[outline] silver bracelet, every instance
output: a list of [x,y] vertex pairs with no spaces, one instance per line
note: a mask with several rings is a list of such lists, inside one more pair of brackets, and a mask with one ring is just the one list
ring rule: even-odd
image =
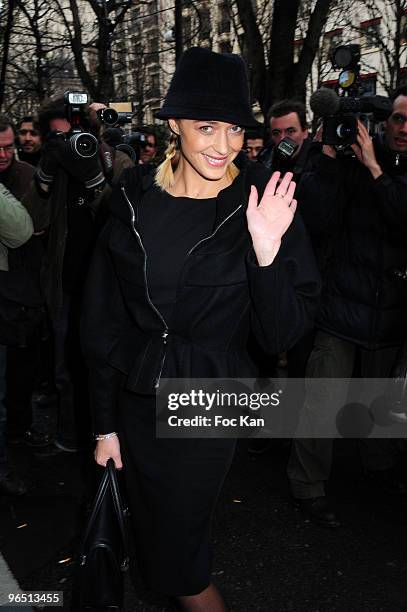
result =
[[109,439],[113,437],[115,437],[119,434],[116,432],[110,432],[112,433],[104,434],[96,434],[93,438],[97,441]]

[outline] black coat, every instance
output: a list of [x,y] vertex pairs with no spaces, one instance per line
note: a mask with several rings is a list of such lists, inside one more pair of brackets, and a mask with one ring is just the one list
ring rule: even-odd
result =
[[293,172],[293,180],[298,184],[303,173],[314,169],[317,160],[321,154],[322,148],[320,142],[315,142],[308,136],[304,141],[298,154],[289,160],[282,157],[275,156],[276,148],[274,144],[268,144],[259,154],[256,161],[261,163],[272,172],[279,171],[282,173]]
[[407,156],[398,155],[375,142],[376,156],[385,174],[374,180],[368,169],[355,159],[332,159],[322,154],[316,170],[303,176],[298,195],[304,220],[314,244],[319,243],[323,282],[320,312],[317,319],[317,328],[370,349],[400,344],[407,333],[407,282],[396,277],[395,270],[405,270],[407,266]]
[[298,215],[284,236],[280,250],[272,265],[263,268],[257,265],[246,224],[246,209],[250,184],[255,183],[262,194],[269,175],[260,165],[250,164],[251,171],[244,169],[230,188],[221,192],[217,198],[215,227],[211,235],[198,243],[187,257],[179,281],[175,307],[170,321],[165,322],[149,299],[146,277],[146,259],[137,226],[137,205],[153,180],[151,176],[141,179],[137,169],[124,172],[121,183],[112,196],[111,215],[99,239],[87,282],[82,325],[82,344],[89,367],[94,432],[102,433],[117,430],[116,408],[119,388],[123,385],[124,374],[126,389],[139,393],[153,394],[161,375],[168,377],[234,377],[255,376],[256,372],[246,352],[247,337],[251,326],[263,347],[273,354],[290,347],[312,325],[318,302],[319,277],[306,231]]

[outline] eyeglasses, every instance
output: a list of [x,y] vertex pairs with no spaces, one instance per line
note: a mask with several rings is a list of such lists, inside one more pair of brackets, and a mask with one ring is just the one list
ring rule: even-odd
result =
[[18,129],[18,134],[22,136],[27,136],[25,135],[30,134],[33,136],[39,136],[40,134],[41,133],[37,130],[33,129],[20,129],[19,131]]
[[7,154],[10,154],[14,152],[15,146],[13,145],[7,145],[3,147],[0,146],[0,152]]

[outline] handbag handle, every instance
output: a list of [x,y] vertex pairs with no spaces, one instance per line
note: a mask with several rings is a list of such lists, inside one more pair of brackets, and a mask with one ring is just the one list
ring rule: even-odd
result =
[[89,537],[95,520],[98,513],[107,489],[109,487],[111,492],[118,522],[122,538],[123,552],[124,557],[121,566],[122,570],[127,570],[129,562],[128,546],[124,516],[127,511],[124,507],[117,480],[115,464],[111,457],[107,462],[106,467],[95,498],[90,517],[88,521],[83,540],[83,544],[81,556],[81,565],[85,564],[86,558],[84,551],[86,548],[86,543]]
[[106,465],[106,469],[114,503],[116,508],[116,512],[122,537],[124,558],[122,564],[122,570],[126,570],[129,563],[128,546],[125,520],[125,516],[128,512],[127,508],[125,508],[118,483],[115,464],[112,458],[109,458]]

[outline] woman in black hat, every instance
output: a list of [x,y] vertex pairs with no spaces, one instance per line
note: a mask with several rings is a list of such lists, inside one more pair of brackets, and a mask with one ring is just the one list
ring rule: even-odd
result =
[[89,277],[83,324],[83,345],[89,363],[97,464],[104,465],[110,456],[119,468],[124,467],[141,571],[150,587],[176,598],[177,604],[182,610],[219,612],[225,609],[222,598],[210,580],[210,523],[219,490],[232,460],[235,443],[232,439],[172,439],[155,437],[155,392],[161,378],[255,377],[255,370],[245,350],[250,327],[265,348],[275,354],[291,346],[312,323],[319,289],[318,276],[303,225],[294,215],[296,205],[291,175],[269,177],[262,166],[237,160],[243,144],[244,128],[258,125],[251,112],[247,76],[242,59],[234,54],[221,55],[195,47],[182,55],[162,109],[156,117],[167,119],[179,142],[180,160],[174,173],[171,166],[172,148],[154,176],[142,177],[136,168],[125,173],[112,198],[111,215],[99,239]]

